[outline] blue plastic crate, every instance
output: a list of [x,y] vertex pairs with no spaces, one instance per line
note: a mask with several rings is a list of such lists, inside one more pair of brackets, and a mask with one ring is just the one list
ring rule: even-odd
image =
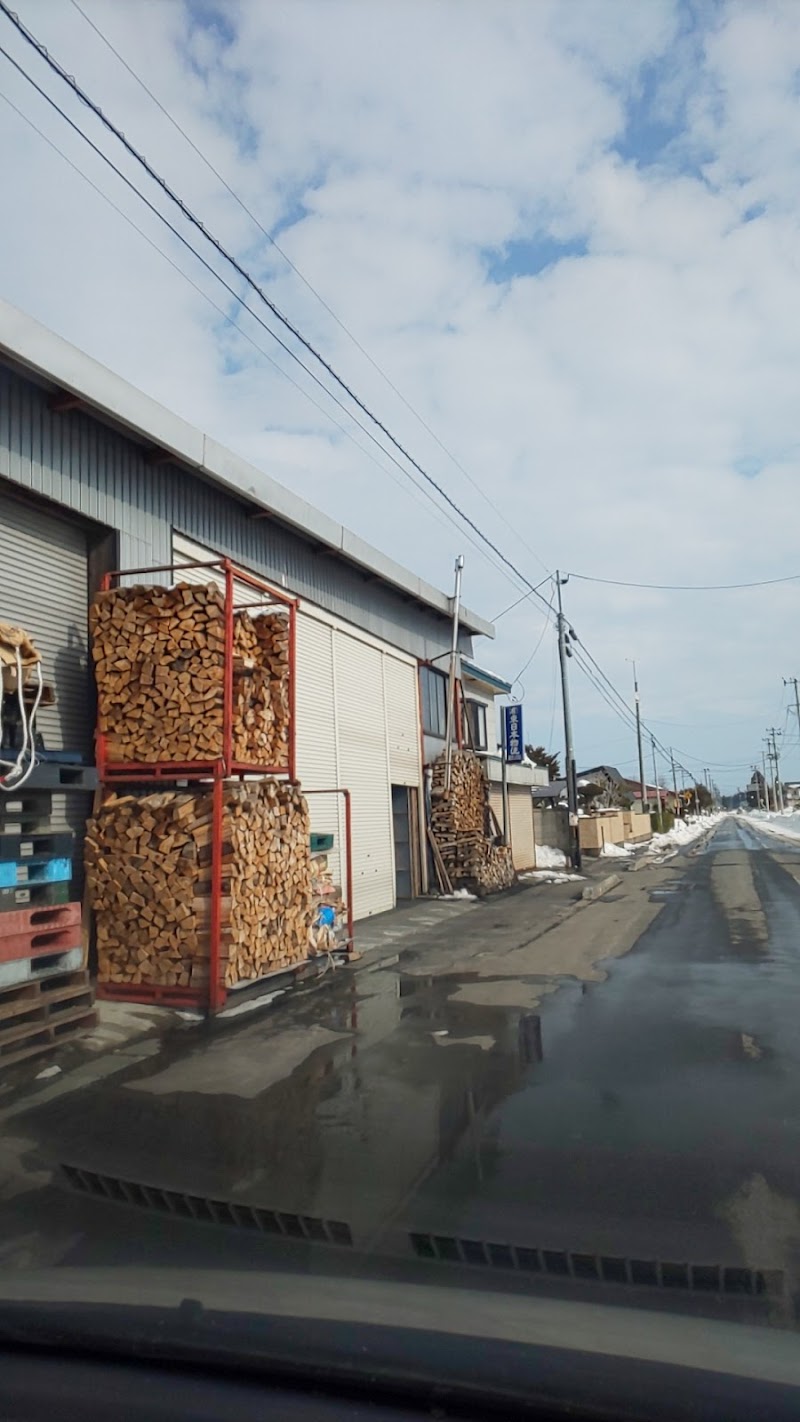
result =
[[72,864],[69,858],[52,858],[40,861],[27,860],[23,862],[11,861],[0,861],[0,888],[5,888],[32,883],[61,882],[71,880]]

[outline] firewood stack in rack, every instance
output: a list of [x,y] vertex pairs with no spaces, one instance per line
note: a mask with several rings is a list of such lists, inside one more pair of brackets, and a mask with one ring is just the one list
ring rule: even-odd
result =
[[[203,585],[112,587],[110,577],[91,610],[92,649],[98,689],[98,761],[104,783],[104,796],[90,824],[86,844],[87,881],[96,925],[99,996],[220,1009],[228,990],[307,962],[314,911],[311,884],[309,816],[305,799],[294,778],[291,676],[296,601],[221,561],[225,592],[213,582]],[[254,607],[233,606],[234,577],[254,588]]]
[[488,787],[481,762],[472,751],[452,751],[449,791],[447,785],[445,755],[433,764],[431,791],[431,831],[437,872],[444,888],[464,887],[482,895],[511,886],[515,878],[510,847],[501,844],[491,822]]
[[[98,726],[105,737],[107,757],[110,763],[209,762],[223,755],[223,720],[225,597],[219,586],[182,584],[172,587],[122,587],[100,592],[90,612],[90,623],[98,698]],[[235,613],[233,651],[233,759],[240,762],[278,767],[287,764],[289,726],[289,619],[283,610],[253,615],[246,609]]]
[[[99,982],[115,984],[153,984],[169,987],[204,987],[208,984],[211,895],[212,794],[167,791],[146,795],[110,795],[90,824],[86,841],[86,870],[96,922]],[[311,910],[308,808],[300,790],[284,781],[226,782],[222,839],[221,962],[226,987],[233,987],[306,959]]]

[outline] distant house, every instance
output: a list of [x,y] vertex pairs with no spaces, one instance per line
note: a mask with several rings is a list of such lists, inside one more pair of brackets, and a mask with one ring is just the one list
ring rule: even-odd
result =
[[561,803],[567,804],[566,778],[559,778],[544,784],[537,784],[533,786],[532,791],[534,806],[540,808],[554,807]]
[[[609,765],[598,765],[582,771],[577,776],[579,799],[590,799],[593,808],[628,807],[633,800],[628,788],[628,783],[617,768]],[[598,793],[594,795],[590,794],[592,787],[598,787]]]
[[644,797],[642,793],[642,784],[639,780],[627,779],[625,783],[627,788],[627,792],[633,804],[641,804],[646,803],[652,810],[656,806],[659,800],[663,809],[669,810],[675,813],[680,811],[685,802],[682,795],[664,787],[645,782],[644,789]]

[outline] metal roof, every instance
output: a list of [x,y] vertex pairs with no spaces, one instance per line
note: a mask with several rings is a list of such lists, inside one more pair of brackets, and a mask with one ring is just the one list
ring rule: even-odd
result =
[[468,660],[462,654],[461,663],[462,674],[486,686],[492,690],[504,694],[510,694],[512,685],[497,674],[489,671]]
[[[173,458],[174,462],[219,486],[328,551],[448,618],[452,613],[452,598],[377,550],[275,480],[169,410],[22,311],[0,298],[0,356],[45,382],[75,397],[82,408],[125,432],[138,441]],[[471,634],[494,637],[494,624],[461,606],[460,623]],[[254,480],[260,485],[259,492],[253,491]]]

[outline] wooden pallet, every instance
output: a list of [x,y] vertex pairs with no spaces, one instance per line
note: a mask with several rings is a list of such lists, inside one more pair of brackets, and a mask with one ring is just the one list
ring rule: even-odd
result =
[[[59,881],[57,882],[35,882],[0,889],[0,915],[26,906],[37,907],[69,903],[71,886],[69,881]],[[0,917],[0,932],[2,922]]]
[[53,1049],[64,1042],[69,1041],[97,1023],[93,991],[87,969],[82,969],[28,982],[11,988],[0,989],[0,1069]]

